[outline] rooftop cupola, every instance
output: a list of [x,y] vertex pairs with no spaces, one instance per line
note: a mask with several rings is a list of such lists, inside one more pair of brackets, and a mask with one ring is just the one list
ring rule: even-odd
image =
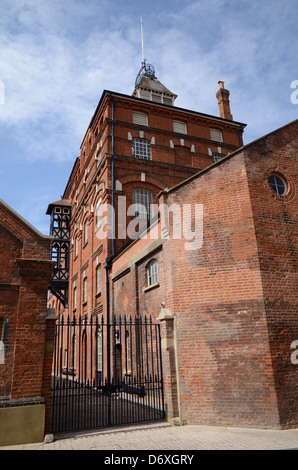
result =
[[144,55],[143,27],[143,23],[141,19],[142,45],[142,54],[143,56],[142,65],[135,82],[135,88],[133,92],[132,96],[153,101],[157,103],[162,103],[168,105],[174,105],[175,100],[177,96],[164,86],[157,78],[155,74],[155,69],[152,64],[147,64]]
[[155,75],[155,71],[154,67],[150,64],[148,64],[144,61],[136,79],[134,92],[133,92],[132,96],[153,101],[157,103],[161,103],[169,105],[174,105],[175,99],[178,97],[168,89],[157,79]]

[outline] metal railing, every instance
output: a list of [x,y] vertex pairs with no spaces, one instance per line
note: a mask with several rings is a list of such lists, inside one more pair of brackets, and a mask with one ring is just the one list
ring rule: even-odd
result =
[[105,323],[103,316],[94,316],[89,319],[82,317],[64,320],[62,315],[57,323],[55,350],[53,362],[51,432],[55,433],[128,424],[149,421],[161,420],[165,418],[164,405],[160,337],[160,326],[147,317],[139,318],[114,317],[112,321]]

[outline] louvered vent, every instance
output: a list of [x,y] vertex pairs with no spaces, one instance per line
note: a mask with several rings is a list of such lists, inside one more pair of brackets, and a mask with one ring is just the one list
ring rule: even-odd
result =
[[163,99],[163,103],[167,105],[172,105],[173,103],[173,102],[172,98],[168,98],[164,96]]
[[178,121],[174,121],[173,124],[173,128],[174,132],[180,133],[183,134],[187,134],[187,130],[186,123]]
[[218,130],[214,129],[210,129],[210,132],[211,140],[218,142],[223,142],[222,132]]
[[133,114],[133,123],[139,125],[148,126],[148,115],[143,113],[135,112]]

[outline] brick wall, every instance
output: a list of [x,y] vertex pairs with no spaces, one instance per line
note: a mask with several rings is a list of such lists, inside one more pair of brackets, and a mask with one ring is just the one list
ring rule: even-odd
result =
[[38,262],[30,260],[18,259],[16,262],[19,268],[20,276],[20,281],[18,311],[16,326],[16,333],[14,347],[13,380],[10,394],[12,398],[29,398],[42,396],[43,380],[43,371],[45,347],[47,301],[47,291],[48,285],[52,271],[52,264],[47,261]]
[[[112,296],[113,314],[118,314],[147,316],[151,316],[153,321],[158,317],[161,308],[161,304],[164,300],[164,274],[163,265],[162,242],[160,238],[160,223],[157,221],[150,232],[146,232],[143,238],[133,242],[117,256],[113,263],[111,276],[112,280]],[[147,284],[147,266],[153,259],[158,261],[159,277],[159,284],[150,288]]]
[[[175,313],[177,320],[178,347],[182,419],[195,423],[224,425],[233,424],[245,425],[274,426],[278,421],[278,416],[267,333],[263,294],[253,220],[243,156],[239,154],[224,162],[160,199],[160,203],[175,204],[182,208],[184,204],[204,204],[204,239],[202,249],[193,251],[185,250],[186,239],[173,240],[173,225],[170,226],[170,238],[162,243],[157,252],[154,243],[147,238],[134,243],[115,260],[113,267],[113,304],[116,312],[120,308],[127,314],[136,313],[151,315],[156,319],[160,311],[162,302]],[[146,291],[146,266],[154,257],[159,263],[159,286]],[[165,376],[177,383],[172,371],[165,371]]]
[[238,154],[207,171],[169,194],[167,204],[203,204],[203,244],[199,250],[185,251],[185,239],[179,240],[170,239],[164,248],[165,270],[171,270],[172,279],[167,291],[166,305],[177,315],[178,348],[182,417],[190,422],[203,424],[273,426],[278,423],[278,414],[267,334],[262,286],[246,172],[242,154]]
[[[297,141],[297,122],[246,147],[243,153],[237,153],[167,194],[162,195],[168,204],[201,203],[204,211],[203,226],[204,239],[202,247],[195,251],[185,251],[185,240],[170,240],[164,244],[164,270],[172,275],[168,282],[166,304],[177,316],[177,329],[182,417],[190,422],[205,424],[232,425],[279,428],[297,426],[297,405],[296,401],[297,367],[290,362],[291,342],[297,338],[297,266],[296,262],[297,240],[297,202],[295,197]],[[289,192],[282,197],[276,195],[269,186],[268,177],[271,172],[279,172],[288,182]]]
[[[235,123],[173,107],[166,107],[127,96],[114,93],[115,102],[114,139],[114,148],[115,160],[114,177],[123,187],[117,186],[115,192],[115,208],[117,213],[119,196],[126,196],[126,211],[132,203],[132,190],[137,188],[151,191],[153,195],[153,202],[158,204],[157,193],[167,187],[171,187],[191,176],[199,170],[212,164],[213,158],[210,152],[218,153],[219,146],[224,156],[239,147],[238,131],[240,127],[239,123]],[[73,313],[72,296],[75,281],[78,295],[76,314],[89,313],[99,310],[105,312],[106,304],[104,279],[106,275],[102,269],[102,292],[95,302],[94,281],[96,270],[96,261],[103,266],[105,259],[111,252],[111,241],[99,239],[95,229],[96,220],[95,212],[98,201],[111,203],[112,112],[111,108],[112,100],[108,93],[104,93],[82,142],[80,156],[77,160],[65,191],[64,198],[72,200],[72,218],[71,235],[72,241],[70,267],[70,313]],[[132,158],[132,139],[140,139],[151,143],[151,160]],[[133,111],[145,113],[148,115],[148,127],[133,123]],[[88,302],[83,306],[82,299],[82,278],[81,271],[88,275]],[[174,133],[173,120],[187,122],[187,134]],[[210,128],[215,128],[222,132],[223,142],[219,143],[211,139]],[[87,218],[89,222],[89,233],[88,244],[84,244],[82,228]],[[119,239],[117,222],[116,231],[115,251],[119,250],[129,239]],[[79,241],[79,257],[74,257],[74,244],[77,236]],[[133,217],[128,216],[124,218],[124,226],[132,221]],[[100,152],[101,161],[96,160]],[[101,245],[103,249],[96,255]]]
[[[298,303],[297,287],[298,283],[297,267],[298,235],[297,171],[298,139],[298,121],[277,131],[250,146],[245,152],[245,158],[257,243],[268,332],[271,355],[281,423],[284,427],[298,425],[298,410],[296,396],[297,390],[298,370],[297,366],[291,363],[291,343],[298,339],[298,323],[297,319]],[[287,182],[287,193],[283,196],[277,195],[268,184],[268,176],[273,173],[281,176]]]
[[[170,224],[169,239],[163,240],[156,252],[154,242],[144,239],[134,242],[115,259],[113,269],[113,288],[114,308],[122,307],[124,311],[151,314],[155,320],[161,301],[176,316],[179,371],[179,384],[182,419],[191,423],[276,428],[297,427],[296,387],[298,368],[291,361],[291,343],[298,339],[297,302],[297,266],[296,262],[297,234],[296,168],[297,162],[297,122],[252,144],[169,191],[160,193],[160,203],[179,206],[200,204],[203,211],[203,240],[198,249],[188,251],[189,241],[184,238],[174,239],[174,228],[183,228],[183,222],[190,222],[190,215],[182,216],[182,225]],[[158,259],[160,270],[160,285],[151,291],[146,290],[146,266],[152,258]],[[287,181],[288,189],[286,196],[279,197],[268,185],[268,175],[273,172],[278,173]],[[195,222],[193,209],[190,227],[195,232]]]
[[[1,262],[0,287],[0,320],[1,334],[4,344],[4,354],[0,366],[0,407],[13,407],[15,403],[19,404],[35,404],[37,399],[41,403],[50,398],[49,379],[51,372],[49,367],[45,369],[45,358],[47,358],[46,341],[54,341],[49,329],[50,325],[47,321],[47,294],[48,286],[53,270],[53,264],[50,260],[50,248],[51,238],[43,236],[32,227],[2,201],[0,201],[0,258]],[[1,428],[1,440],[5,433]]]

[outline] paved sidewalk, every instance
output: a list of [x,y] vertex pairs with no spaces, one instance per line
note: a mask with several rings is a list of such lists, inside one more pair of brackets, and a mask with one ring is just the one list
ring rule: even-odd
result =
[[240,428],[226,428],[190,425],[179,427],[173,427],[166,423],[146,425],[141,425],[125,428],[118,428],[86,434],[74,434],[57,438],[54,442],[8,447],[0,447],[0,450],[106,450],[114,451],[145,450],[167,450],[175,451],[188,450],[280,450],[293,449],[298,450],[298,429],[285,431],[273,430],[264,430]]

